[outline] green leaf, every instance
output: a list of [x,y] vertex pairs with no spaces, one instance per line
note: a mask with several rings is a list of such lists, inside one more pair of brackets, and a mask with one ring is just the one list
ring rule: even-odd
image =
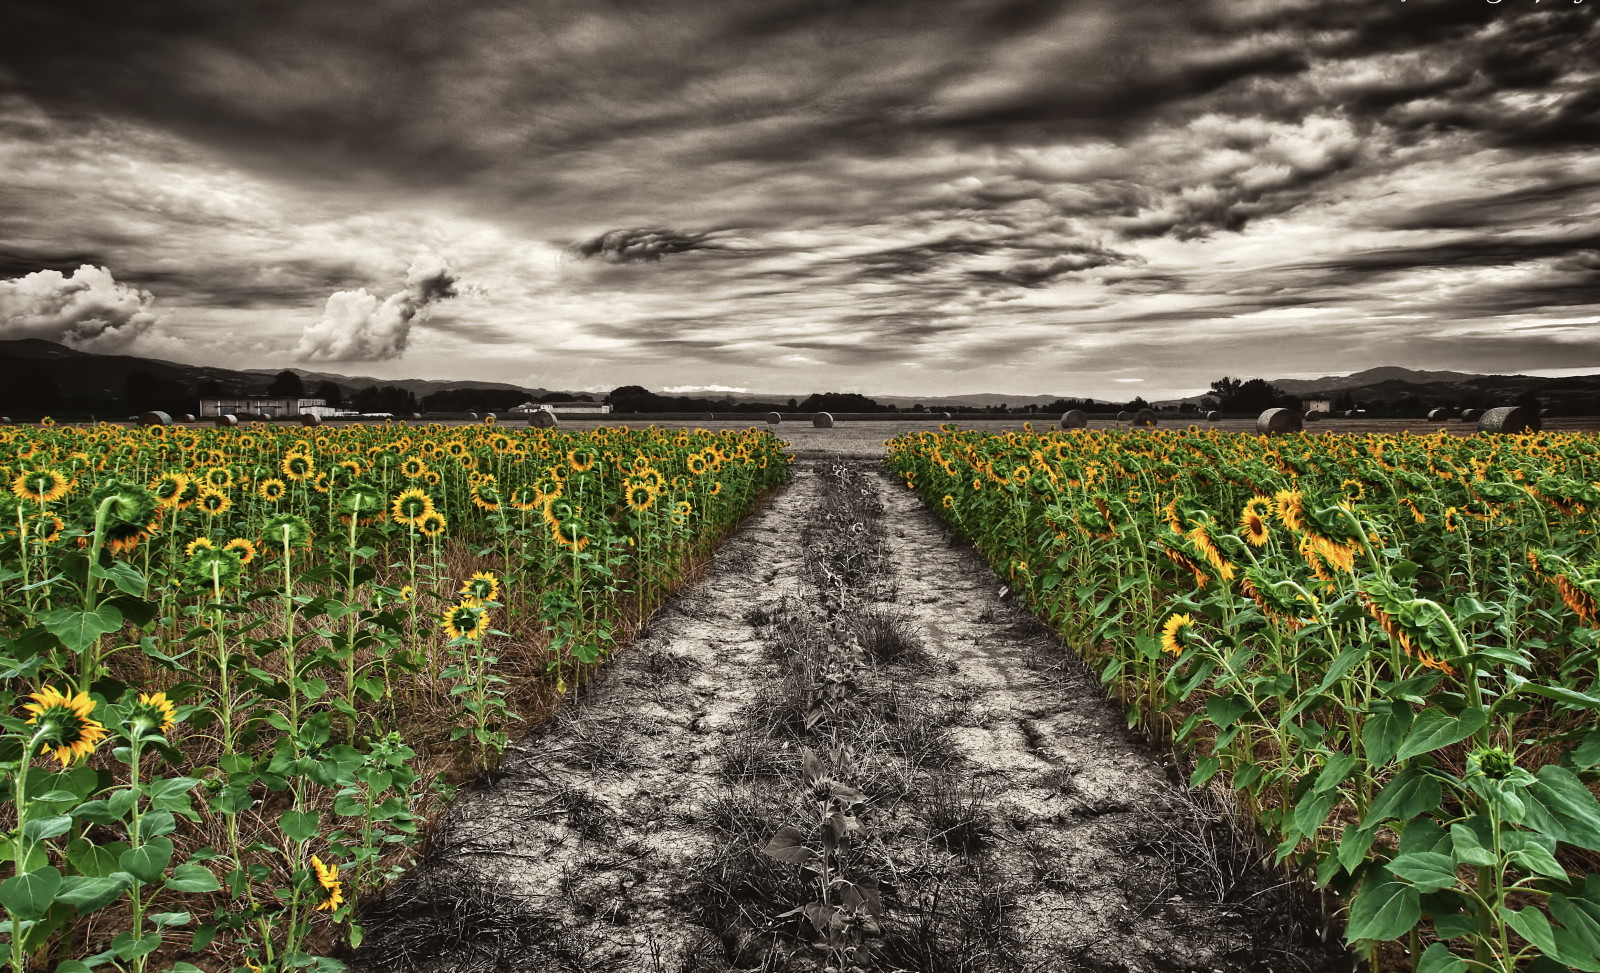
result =
[[1190,788],[1198,788],[1204,786],[1218,771],[1220,767],[1220,761],[1216,756],[1204,758],[1197,763],[1189,782]]
[[60,609],[40,615],[40,622],[69,649],[75,652],[81,652],[102,636],[121,629],[124,617],[116,607],[103,605],[92,611]]
[[1419,894],[1415,888],[1395,880],[1374,881],[1369,879],[1350,903],[1349,910],[1350,917],[1345,936],[1346,944],[1362,940],[1385,941],[1398,938],[1411,930],[1421,917]]
[[1362,729],[1362,740],[1367,762],[1374,768],[1382,767],[1391,761],[1398,749],[1412,718],[1410,707],[1383,703],[1374,703],[1375,709],[1368,717]]
[[1523,791],[1526,807],[1520,822],[1560,840],[1593,851],[1600,851],[1600,804],[1571,770],[1552,764],[1540,768],[1535,782]]
[[201,782],[198,778],[178,777],[155,780],[146,785],[146,793],[150,808],[174,811],[187,811],[190,807],[189,792]]
[[1480,867],[1494,867],[1497,863],[1497,858],[1493,850],[1483,845],[1475,831],[1465,823],[1459,822],[1452,825],[1450,832],[1453,844],[1454,858],[1456,862]]
[[1565,934],[1565,930],[1553,929],[1544,913],[1536,908],[1530,907],[1516,912],[1502,905],[1497,912],[1517,933],[1549,957],[1585,973],[1598,973],[1600,966],[1593,955],[1582,956],[1587,951],[1575,937]]
[[[1592,954],[1600,955],[1600,901],[1590,901],[1583,898],[1573,898],[1560,894],[1554,894],[1548,901],[1549,912],[1562,926]],[[1600,878],[1591,875],[1588,880],[1595,884]]]
[[1315,780],[1313,791],[1320,794],[1335,788],[1346,780],[1358,760],[1354,755],[1340,752],[1330,755]]
[[1372,829],[1388,820],[1408,821],[1424,812],[1438,807],[1443,797],[1441,782],[1420,768],[1410,766],[1394,777],[1375,798],[1362,822],[1363,829]]
[[1387,864],[1390,871],[1416,887],[1421,892],[1431,892],[1454,886],[1457,880],[1455,872],[1456,864],[1451,856],[1435,852],[1415,852],[1401,855]]
[[122,894],[128,887],[126,882],[118,878],[104,877],[65,876],[60,889],[56,894],[56,901],[76,906],[80,915],[84,915],[104,907],[121,898]]
[[1585,738],[1572,752],[1572,757],[1575,764],[1582,769],[1588,769],[1600,764],[1600,729],[1589,731]]
[[25,839],[32,841],[41,841],[60,836],[68,831],[72,824],[72,815],[58,815],[28,820],[24,825],[23,832]]
[[15,917],[26,920],[39,920],[49,910],[62,883],[62,875],[52,866],[47,866],[0,882],[0,904]]
[[87,839],[79,838],[69,843],[66,849],[67,860],[77,872],[84,876],[95,877],[106,877],[120,870],[120,855],[128,849],[127,844],[119,841],[97,846],[90,843]]
[[128,960],[147,955],[161,946],[162,938],[159,933],[154,932],[147,934],[136,942],[130,932],[124,931],[117,934],[112,941],[112,948],[117,957]]
[[1437,942],[1429,946],[1420,956],[1415,969],[1415,973],[1467,973],[1469,968],[1466,961],[1453,955],[1445,944]]
[[1565,881],[1568,876],[1565,868],[1558,863],[1554,857],[1555,839],[1539,833],[1506,830],[1502,835],[1502,843],[1509,860],[1525,871]]
[[198,864],[186,863],[177,866],[165,883],[165,887],[173,891],[195,893],[215,891],[221,888],[220,882],[210,870]]
[[1398,749],[1395,759],[1402,762],[1417,755],[1430,752],[1458,742],[1470,736],[1487,724],[1487,715],[1480,709],[1468,709],[1457,718],[1438,708],[1429,708],[1417,715],[1411,729]]
[[157,837],[146,842],[139,847],[131,849],[120,856],[119,860],[122,870],[129,872],[141,881],[150,884],[161,882],[162,875],[173,855],[174,847],[170,837]]
[[1309,796],[1295,805],[1293,816],[1295,834],[1309,837],[1313,835],[1326,819],[1329,812],[1340,799],[1340,794],[1336,790]]
[[168,912],[152,914],[148,917],[156,927],[162,929],[189,924],[192,920],[192,914],[186,910],[179,912]]
[[1226,728],[1254,708],[1247,697],[1239,694],[1231,694],[1227,696],[1215,696],[1208,700],[1206,708],[1208,717],[1218,728]]
[[319,817],[316,813],[287,810],[279,818],[279,827],[283,834],[294,841],[308,841],[319,833]]

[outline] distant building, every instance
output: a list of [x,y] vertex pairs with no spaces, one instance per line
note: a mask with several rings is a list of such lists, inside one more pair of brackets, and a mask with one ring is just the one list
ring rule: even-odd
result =
[[1308,412],[1313,412],[1332,413],[1332,401],[1329,399],[1306,399],[1302,401],[1303,411]]
[[213,417],[231,414],[269,415],[275,418],[298,416],[307,412],[323,415],[333,414],[341,411],[328,407],[324,398],[304,398],[273,396],[240,396],[242,397],[200,398],[198,416],[203,417]]
[[518,415],[526,415],[541,409],[559,414],[608,414],[612,411],[610,403],[580,402],[527,402],[512,408],[511,413]]

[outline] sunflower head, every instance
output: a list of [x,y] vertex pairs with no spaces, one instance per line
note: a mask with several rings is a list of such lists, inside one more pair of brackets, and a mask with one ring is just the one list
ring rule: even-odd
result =
[[375,488],[364,483],[354,483],[345,489],[338,498],[338,507],[342,513],[358,517],[367,516],[376,511],[381,511],[384,504],[383,495]]
[[208,546],[199,548],[188,557],[185,569],[191,581],[199,586],[227,586],[239,581],[243,555],[236,549]]
[[642,513],[653,505],[658,494],[651,481],[639,479],[630,479],[625,486],[624,493],[629,509],[636,513]]
[[1184,613],[1175,613],[1166,620],[1162,627],[1161,636],[1161,648],[1164,653],[1174,656],[1181,656],[1186,649],[1193,644],[1194,621],[1191,615]]
[[54,688],[48,686],[28,697],[34,701],[23,708],[32,715],[27,723],[36,727],[35,738],[41,746],[52,751],[63,767],[92,752],[107,732],[104,726],[92,718],[96,703],[82,692],[70,697],[64,695]]
[[149,732],[157,732],[164,735],[170,732],[176,725],[176,713],[174,704],[167,698],[164,692],[148,693],[141,693],[133,703],[127,704],[124,710],[123,722],[136,735],[142,735]]
[[416,525],[423,516],[434,511],[435,507],[432,498],[423,490],[413,487],[403,491],[395,497],[391,504],[391,516],[396,522],[406,525]]
[[443,513],[436,510],[426,514],[416,522],[416,526],[423,535],[432,538],[442,536],[447,528],[448,522]]
[[178,505],[182,499],[190,479],[187,475],[179,472],[166,472],[155,477],[150,484],[150,489],[159,504],[164,507],[173,507]]
[[477,571],[463,585],[459,593],[482,602],[496,601],[500,591],[500,582],[496,575],[487,571]]
[[282,499],[286,493],[286,485],[283,480],[276,478],[267,478],[260,481],[258,485],[258,493],[261,498],[270,502],[276,502]]
[[1240,536],[1254,547],[1263,547],[1270,538],[1270,528],[1266,508],[1271,503],[1264,498],[1259,497],[1246,504],[1242,512],[1239,527]]
[[258,552],[254,543],[246,538],[232,538],[223,545],[223,550],[237,552],[241,564],[250,564],[256,557]]
[[452,639],[478,640],[488,631],[490,621],[488,611],[481,602],[473,598],[466,598],[446,611],[442,618],[440,628]]
[[113,479],[101,484],[90,495],[90,515],[100,521],[101,535],[113,554],[129,550],[151,534],[158,509],[157,499],[148,489],[132,483]]
[[12,483],[12,492],[19,499],[41,504],[52,502],[64,496],[71,487],[71,480],[61,471],[50,467],[18,473]]
[[232,505],[232,500],[224,493],[209,489],[202,489],[194,504],[203,512],[209,516],[215,517],[225,513]]
[[324,901],[316,906],[316,911],[335,911],[344,903],[345,899],[342,892],[342,883],[339,879],[339,867],[335,865],[326,865],[316,856],[312,856],[311,861],[316,881],[325,894]]
[[282,551],[286,546],[291,548],[309,545],[311,534],[310,527],[306,520],[298,515],[287,513],[281,513],[268,518],[262,526],[262,534],[265,544],[275,551]]
[[61,517],[46,512],[35,514],[27,520],[27,538],[35,543],[49,544],[59,539],[65,527],[65,523]]

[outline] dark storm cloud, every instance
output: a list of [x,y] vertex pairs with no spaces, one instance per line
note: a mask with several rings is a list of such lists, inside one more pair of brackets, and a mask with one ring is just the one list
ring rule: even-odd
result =
[[598,258],[615,263],[658,262],[663,256],[699,250],[715,250],[720,248],[714,243],[708,242],[712,231],[686,233],[663,228],[655,229],[625,229],[613,230],[572,246],[573,253],[586,258]]
[[1424,268],[1495,267],[1554,257],[1567,257],[1600,248],[1600,231],[1566,236],[1551,235],[1523,237],[1488,236],[1462,237],[1430,244],[1352,253],[1331,261],[1319,262],[1306,268],[1316,270],[1331,285],[1358,285],[1375,276],[1394,274]]

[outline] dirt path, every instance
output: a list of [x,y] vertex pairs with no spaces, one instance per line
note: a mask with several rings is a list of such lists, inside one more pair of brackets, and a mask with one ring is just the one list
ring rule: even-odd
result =
[[1255,854],[1220,815],[1193,802],[1148,749],[1124,731],[1121,712],[1055,638],[1001,593],[1001,581],[909,494],[864,462],[800,463],[794,481],[725,544],[703,582],[670,604],[564,715],[512,748],[500,772],[460,797],[420,863],[363,913],[367,936],[355,968],[378,971],[692,971],[852,969],[982,971],[1332,970],[1341,952],[1318,943],[1297,895],[1255,866]]

